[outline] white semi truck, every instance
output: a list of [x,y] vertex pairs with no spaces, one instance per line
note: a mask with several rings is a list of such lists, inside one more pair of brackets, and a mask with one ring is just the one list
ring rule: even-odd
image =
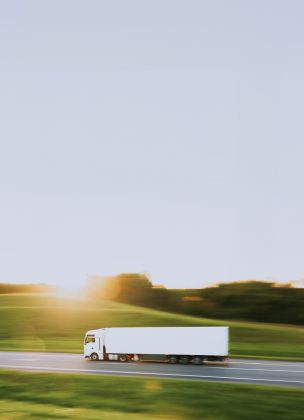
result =
[[84,345],[84,356],[94,361],[101,360],[126,362],[131,361],[163,361],[171,363],[191,363],[199,365],[207,361],[225,361],[228,356],[228,327],[149,327],[141,328],[134,327],[130,328],[104,328],[88,331],[85,336]]

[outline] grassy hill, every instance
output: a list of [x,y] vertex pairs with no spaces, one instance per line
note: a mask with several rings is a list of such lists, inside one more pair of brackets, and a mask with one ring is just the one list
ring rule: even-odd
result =
[[87,299],[72,300],[43,295],[0,295],[0,350],[55,351],[82,352],[84,333],[90,329],[105,327],[142,326],[205,326],[228,325],[230,329],[230,356],[245,357],[272,358],[291,360],[304,360],[304,328],[300,327],[255,323],[221,321],[167,313],[154,310],[106,301]]

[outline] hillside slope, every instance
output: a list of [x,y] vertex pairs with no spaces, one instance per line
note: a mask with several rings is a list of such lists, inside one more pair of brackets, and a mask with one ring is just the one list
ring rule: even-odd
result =
[[285,326],[259,323],[231,322],[207,319],[174,314],[138,307],[106,301],[83,299],[73,300],[41,295],[0,295],[0,350],[56,351],[77,352],[82,352],[83,338],[86,331],[90,329],[105,327],[142,326],[205,326],[226,325],[230,326],[230,356],[242,357],[273,358],[292,360],[304,360],[304,328],[291,326]]

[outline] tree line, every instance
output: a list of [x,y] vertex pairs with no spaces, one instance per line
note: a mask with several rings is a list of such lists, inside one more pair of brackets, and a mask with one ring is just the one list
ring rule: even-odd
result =
[[0,283],[0,294],[24,293],[48,293],[56,291],[55,287],[48,285],[40,283],[36,284],[18,284],[4,283]]
[[138,273],[124,273],[116,276],[104,277],[94,277],[89,279],[86,290],[87,294],[95,298],[109,299],[114,301],[172,312],[217,319],[240,320],[259,322],[282,323],[304,325],[304,288],[296,288],[289,284],[278,284],[274,282],[252,281],[245,281],[219,284],[215,286],[198,289],[167,289],[162,286],[154,286],[147,275]]

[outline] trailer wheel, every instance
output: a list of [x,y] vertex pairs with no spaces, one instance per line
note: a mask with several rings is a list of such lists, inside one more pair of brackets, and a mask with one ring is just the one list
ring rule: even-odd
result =
[[99,359],[98,354],[96,353],[92,353],[91,356],[90,355],[92,361],[98,361]]
[[168,362],[171,364],[176,364],[178,361],[178,357],[173,355],[172,355],[168,357]]
[[189,357],[187,356],[182,356],[180,359],[180,363],[183,364],[188,364],[189,362]]
[[128,360],[128,355],[126,354],[121,354],[118,356],[118,360],[121,362],[127,362]]

